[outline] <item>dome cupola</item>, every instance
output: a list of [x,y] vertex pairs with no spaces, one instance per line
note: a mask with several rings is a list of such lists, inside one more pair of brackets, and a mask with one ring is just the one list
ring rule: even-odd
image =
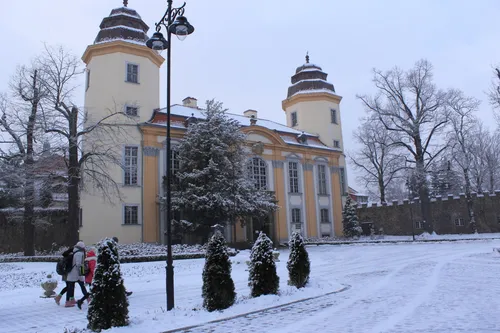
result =
[[291,81],[292,85],[288,89],[287,98],[300,93],[326,92],[330,92],[335,94],[335,90],[334,85],[326,81],[328,73],[323,72],[321,67],[317,65],[309,63],[309,56],[307,53],[306,58],[306,63],[296,69],[296,73],[291,77]]
[[93,44],[99,44],[119,40],[145,45],[145,44],[148,39],[147,32],[149,29],[148,25],[142,20],[140,16],[135,10],[128,8],[128,0],[123,0],[123,7],[113,9],[108,17],[105,17],[100,24],[100,30]]

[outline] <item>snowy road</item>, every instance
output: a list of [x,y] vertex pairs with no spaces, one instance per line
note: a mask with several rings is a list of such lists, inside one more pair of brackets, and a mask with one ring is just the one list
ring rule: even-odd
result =
[[[491,244],[471,243],[467,244],[430,244],[386,246],[346,247],[334,249],[334,255],[329,258],[325,252],[324,263],[317,269],[330,274],[342,282],[348,283],[353,287],[345,292],[220,323],[211,324],[181,332],[236,332],[240,333],[261,331],[281,333],[290,332],[473,332],[499,332],[500,328],[497,316],[500,303],[498,296],[499,290],[500,258],[493,256]],[[328,249],[315,249],[322,252]],[[344,259],[339,265],[340,257]]]
[[[470,242],[382,245],[330,246],[308,247],[312,264],[312,282],[325,286],[324,294],[339,287],[337,282],[353,286],[347,291],[222,322],[204,325],[184,332],[199,333],[236,332],[240,333],[261,331],[281,333],[290,332],[467,332],[500,332],[500,324],[496,318],[500,308],[499,292],[500,258],[492,252],[492,248],[500,245],[500,240]],[[247,300],[248,291],[244,261],[233,264],[233,277],[240,300],[238,304],[222,313],[209,313],[197,310],[201,303],[201,275],[203,260],[176,261],[176,310],[169,313],[164,312],[165,296],[164,263],[123,264],[126,288],[134,291],[129,308],[132,325],[126,328],[110,330],[114,332],[159,332],[241,314],[311,296],[311,290],[289,295]],[[39,298],[41,288],[20,288],[9,290],[3,285],[9,278],[13,281],[21,277],[20,272],[52,270],[53,264],[34,263],[0,267],[0,332],[5,333],[62,333],[65,327],[86,327],[86,312],[56,306],[53,301]],[[286,289],[286,260],[288,253],[284,250],[278,268],[281,279],[281,291]]]

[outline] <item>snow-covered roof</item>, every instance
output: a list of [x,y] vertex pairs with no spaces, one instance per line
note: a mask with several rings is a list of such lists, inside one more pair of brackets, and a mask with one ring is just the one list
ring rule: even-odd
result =
[[141,29],[131,27],[124,25],[119,25],[115,26],[103,28],[101,30],[121,29],[125,29],[138,32],[144,33],[145,32]]
[[140,40],[131,39],[117,38],[105,38],[93,44],[101,44],[116,41],[122,41],[138,45],[144,46],[146,45],[144,41]]
[[[317,134],[309,133],[297,130],[270,120],[255,118],[257,120],[256,125],[267,128],[278,133],[284,142],[288,144],[329,150],[342,152],[340,149],[329,147],[323,144],[319,139]],[[186,118],[188,118],[192,116],[199,119],[204,119],[205,115],[202,108],[194,108],[176,104],[171,106],[171,116],[180,116]],[[251,126],[250,121],[251,118],[241,115],[230,113],[226,113],[230,118],[236,120],[242,127]],[[153,119],[147,123],[149,124],[162,126],[166,126],[166,121],[162,119]],[[184,122],[176,120],[172,120],[171,127],[176,128],[186,128]],[[298,141],[298,135],[302,134],[306,135],[306,142],[302,143]],[[156,110],[158,113],[165,114],[167,109]]]
[[296,95],[308,94],[319,93],[325,93],[330,94],[334,96],[338,96],[333,91],[326,89],[311,89],[309,90],[301,90],[297,92],[290,96],[291,97],[295,96]]
[[[171,114],[185,117],[189,117],[193,115],[195,118],[204,119],[205,115],[202,109],[197,109],[176,104],[171,106]],[[296,134],[300,134],[303,132],[278,123],[273,121],[259,118],[255,118],[257,121],[257,125],[268,128],[268,129],[283,132]],[[250,118],[245,116],[231,113],[226,113],[230,118],[235,120],[239,122],[242,126],[250,126]],[[304,132],[307,136],[318,137],[318,135],[316,134]],[[160,109],[159,112],[166,113],[166,109]]]

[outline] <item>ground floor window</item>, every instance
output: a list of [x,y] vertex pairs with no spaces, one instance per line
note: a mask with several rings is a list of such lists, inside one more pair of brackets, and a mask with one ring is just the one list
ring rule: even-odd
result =
[[124,219],[123,224],[128,225],[137,225],[138,223],[138,208],[140,208],[136,205],[125,205],[124,208]]

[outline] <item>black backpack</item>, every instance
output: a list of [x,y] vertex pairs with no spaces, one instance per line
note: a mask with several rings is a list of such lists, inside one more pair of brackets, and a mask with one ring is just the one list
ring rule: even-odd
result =
[[66,256],[64,256],[57,262],[56,269],[57,274],[62,275],[67,275],[72,270],[73,266],[73,253],[71,253]]

